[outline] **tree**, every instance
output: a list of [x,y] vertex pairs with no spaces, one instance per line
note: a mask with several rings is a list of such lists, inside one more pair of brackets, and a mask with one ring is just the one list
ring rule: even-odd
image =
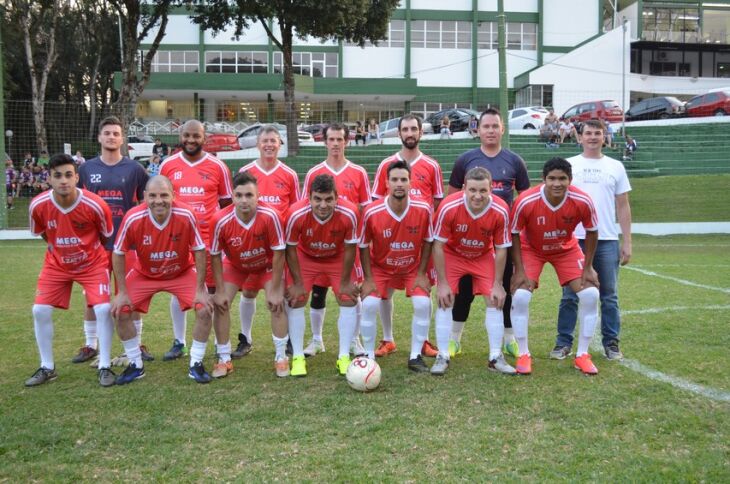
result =
[[[328,2],[316,0],[211,0],[203,5],[198,5],[195,9],[194,21],[215,32],[219,32],[231,25],[235,26],[235,37],[238,38],[249,24],[257,21],[262,24],[271,40],[281,50],[284,63],[283,75],[288,148],[290,154],[296,154],[299,148],[296,129],[294,89],[295,85],[292,58],[293,39],[295,34],[303,38],[309,36],[324,40],[329,39],[344,40],[357,43],[362,46],[368,40],[374,42],[386,38],[389,20],[400,0],[352,0],[345,2]],[[269,24],[269,20],[276,20],[280,31],[278,37]]]

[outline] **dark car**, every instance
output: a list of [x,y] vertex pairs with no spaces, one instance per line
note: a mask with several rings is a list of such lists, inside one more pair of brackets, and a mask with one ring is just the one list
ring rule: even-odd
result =
[[687,115],[692,117],[711,116],[721,116],[730,115],[730,91],[726,90],[710,92],[690,99],[685,106]]
[[685,114],[685,110],[684,103],[675,97],[652,97],[654,98],[645,99],[633,105],[626,113],[626,121],[640,120],[663,119],[682,116]]
[[610,100],[600,100],[581,103],[570,107],[561,117],[563,119],[573,119],[576,123],[581,124],[590,119],[600,119],[606,122],[621,122],[623,118],[623,111],[616,101]]
[[437,112],[430,115],[424,120],[431,124],[434,133],[438,133],[444,116],[448,116],[450,123],[449,129],[452,133],[455,132],[467,131],[470,118],[473,115],[479,118],[480,113],[471,109],[459,108],[452,109],[448,109]]

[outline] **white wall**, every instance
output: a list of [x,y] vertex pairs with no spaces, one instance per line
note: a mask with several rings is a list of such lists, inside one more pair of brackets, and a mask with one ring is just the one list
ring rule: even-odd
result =
[[464,10],[471,11],[471,0],[449,0],[447,3],[442,0],[411,0],[411,9],[438,10]]
[[597,0],[583,0],[579,1],[571,0],[544,0],[543,7],[543,16],[544,20],[543,31],[543,45],[550,46],[574,46],[584,41],[598,33],[598,11],[599,5]]
[[[199,40],[199,26],[193,23],[188,15],[170,15],[162,42],[164,44],[198,44]],[[147,37],[142,42],[152,43],[159,29],[157,26],[149,30]],[[141,25],[137,28],[141,31],[142,27]]]
[[417,79],[419,86],[471,87],[471,49],[446,49],[412,48],[411,57],[411,67],[412,77]]
[[227,45],[254,44],[268,44],[268,36],[263,26],[258,22],[250,25],[248,29],[245,29],[239,40],[232,39],[235,29],[232,25],[227,29],[214,36],[210,31],[206,31],[204,35],[204,41],[206,45],[214,44]]
[[362,48],[345,46],[343,49],[343,76],[347,78],[386,78],[390,77],[395,78],[403,78],[405,66],[405,48],[373,47],[368,47]]
[[[504,7],[506,12],[529,12],[536,13],[538,10],[538,0],[508,0],[504,2]],[[480,11],[485,11],[496,12],[498,9],[497,4],[498,4],[497,0],[479,0],[478,7]]]

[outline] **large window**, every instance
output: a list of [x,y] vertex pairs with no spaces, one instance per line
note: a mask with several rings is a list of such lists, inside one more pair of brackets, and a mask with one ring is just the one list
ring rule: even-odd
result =
[[206,51],[205,56],[206,72],[213,73],[268,73],[268,56],[266,52],[244,51]]
[[[378,40],[377,47],[405,47],[405,21],[401,20],[391,20],[389,23],[387,38],[379,41]],[[376,47],[376,45],[371,42],[367,41],[364,46],[369,47]],[[345,45],[350,46],[358,46],[358,44],[351,42],[346,42]]]
[[553,85],[529,85],[517,91],[515,101],[517,107],[540,106],[545,106],[549,107],[553,105]]
[[153,58],[151,65],[151,72],[171,72],[175,73],[190,72],[198,72],[199,68],[199,55],[198,51],[172,51],[158,50]]
[[730,9],[722,10],[709,10],[705,9],[703,12],[703,19],[702,40],[706,43],[711,43],[730,44]]
[[642,14],[643,22],[643,40],[666,42],[693,43],[699,41],[699,13],[697,8],[675,8],[655,7],[649,6],[644,7]]
[[[313,77],[337,77],[338,73],[338,57],[337,53],[311,52],[294,52],[292,55],[292,61],[295,74]],[[283,73],[283,56],[281,52],[274,52],[274,73]]]
[[[537,24],[533,23],[528,23],[508,22],[506,25],[506,30],[507,48],[511,50],[536,50],[537,46]],[[478,49],[498,49],[498,24],[495,22],[485,22],[478,23],[477,34]]]
[[463,49],[471,49],[471,22],[465,21],[414,20],[411,24],[412,47]]

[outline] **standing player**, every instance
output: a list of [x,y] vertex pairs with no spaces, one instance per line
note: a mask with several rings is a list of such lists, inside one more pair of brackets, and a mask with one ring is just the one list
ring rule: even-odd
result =
[[[123,217],[128,211],[143,199],[145,186],[149,177],[143,167],[138,163],[122,155],[121,150],[125,138],[121,122],[118,118],[111,116],[102,120],[99,125],[98,141],[101,147],[101,154],[89,160],[79,167],[79,186],[100,196],[110,206],[114,228],[114,234],[104,246],[108,253],[109,270],[112,271],[112,252],[115,238]],[[94,312],[87,308],[84,318],[84,330],[86,342],[71,362],[80,363],[96,356],[96,322]],[[143,323],[139,313],[134,313],[133,319],[140,341]],[[141,345],[142,358],[146,361],[154,360],[144,345]],[[133,260],[131,259],[126,263],[131,267]]]
[[[234,177],[233,205],[218,211],[212,221],[211,257],[216,286],[215,300],[216,312],[216,332],[220,342],[222,334],[228,334],[230,323],[229,307],[237,292],[241,289],[244,297],[255,299],[259,290],[264,288],[268,307],[271,313],[272,336],[275,348],[275,370],[278,377],[289,376],[289,362],[285,352],[288,338],[286,317],[283,306],[283,285],[282,281],[285,257],[284,235],[278,213],[259,201],[256,178],[246,171]],[[217,350],[220,358],[214,370],[214,377],[224,377],[233,370],[230,358],[230,341],[225,345],[219,344]]]
[[[255,160],[241,168],[239,172],[249,172],[257,181],[259,200],[278,211],[283,219],[291,205],[298,201],[300,197],[298,176],[296,172],[278,159],[279,150],[282,144],[279,131],[272,125],[266,125],[261,128],[257,138],[257,145],[260,155],[259,159]],[[238,336],[239,342],[236,350],[230,355],[234,358],[243,357],[252,350],[252,337],[251,332],[253,317],[256,311],[256,299],[242,295],[239,303],[241,331]]]
[[[377,170],[373,186],[373,198],[384,198],[387,193],[387,170],[392,161],[405,160],[411,168],[411,182],[410,195],[411,199],[422,201],[429,204],[435,212],[444,196],[443,185],[443,175],[440,166],[436,160],[425,155],[419,150],[419,142],[423,134],[421,118],[412,114],[408,114],[400,118],[398,128],[402,146],[400,151],[382,161]],[[381,301],[380,315],[383,328],[383,337],[376,350],[376,356],[381,357],[396,351],[392,329],[392,315],[393,303],[391,299]],[[427,339],[421,352],[424,356],[435,357],[439,351]],[[433,283],[436,279],[434,274],[430,274]]]
[[[160,174],[165,176],[172,182],[177,200],[183,202],[193,209],[198,222],[198,229],[206,244],[210,242],[211,219],[217,210],[230,204],[232,191],[230,170],[224,163],[201,149],[205,141],[204,126],[197,120],[188,120],[180,129],[180,142],[183,150],[167,158],[160,167]],[[171,348],[164,356],[164,360],[173,360],[182,356],[186,350],[186,317],[180,306],[179,301],[173,296],[170,303],[170,309],[175,339]],[[209,287],[215,285],[209,263],[206,275],[206,282]],[[225,341],[229,341],[229,335],[225,335]]]
[[428,335],[431,316],[430,285],[426,271],[431,252],[433,237],[431,222],[432,211],[428,204],[410,199],[410,167],[407,162],[399,160],[392,163],[387,170],[389,194],[385,198],[374,203],[365,210],[361,224],[360,251],[364,276],[360,294],[364,295],[361,329],[365,349],[370,358],[375,358],[375,342],[377,333],[376,316],[382,299],[390,298],[394,289],[405,289],[407,296],[411,298],[414,309],[412,324],[412,339],[408,367],[414,372],[426,372],[430,370],[421,356],[422,346]]
[[[568,286],[578,295],[581,326],[578,348],[574,365],[585,374],[594,375],[598,372],[591,359],[588,349],[596,325],[599,295],[597,275],[592,266],[598,236],[597,229],[597,215],[590,197],[584,192],[570,184],[572,177],[571,166],[564,158],[553,158],[545,163],[543,169],[543,184],[532,188],[519,196],[513,209],[511,228],[514,242],[512,253],[515,270],[512,280],[513,297],[511,311],[514,330],[519,348],[516,370],[518,374],[530,374],[532,360],[528,346],[529,303],[533,292],[538,286],[539,278],[545,263],[553,265],[562,287]],[[578,223],[582,223],[587,232],[584,256],[573,233]]]
[[[190,357],[189,377],[200,383],[207,383],[212,380],[202,364],[211,326],[211,315],[212,305],[205,286],[206,251],[204,242],[197,228],[195,215],[187,206],[174,200],[173,186],[166,177],[159,175],[148,180],[145,192],[145,202],[129,211],[124,217],[115,243],[113,259],[114,269],[118,284],[118,292],[113,302],[112,312],[117,319],[117,330],[130,363],[117,379],[116,384],[126,384],[146,376],[139,348],[138,336],[131,317],[131,311],[147,312],[153,296],[159,292],[166,291],[176,296],[184,310],[196,307],[196,320]],[[131,270],[127,270],[125,255],[128,250],[136,252],[136,260]]]
[[[504,132],[504,127],[499,110],[490,107],[480,115],[478,127],[481,147],[466,152],[456,159],[449,182],[449,194],[463,189],[465,175],[470,169],[478,166],[486,168],[492,174],[492,193],[503,200],[511,207],[515,190],[518,194],[531,187],[525,163],[519,155],[501,147],[501,139]],[[460,281],[459,292],[455,299],[453,313],[453,329],[449,344],[449,353],[453,356],[461,353],[461,337],[465,323],[468,317],[473,298],[472,281],[470,276],[465,276]],[[505,353],[517,357],[517,347],[513,334],[510,313],[511,298],[509,290],[513,270],[511,259],[508,257],[503,278],[504,287],[507,295],[503,309],[505,332]]]
[[338,323],[339,341],[339,352],[336,366],[341,375],[345,375],[350,362],[349,350],[352,339],[356,336],[357,324],[356,307],[359,291],[353,282],[353,269],[355,265],[358,221],[358,209],[354,204],[338,198],[333,176],[323,174],[315,177],[310,188],[309,199],[304,199],[291,207],[286,228],[287,262],[293,281],[287,290],[290,309],[288,309],[289,333],[293,345],[292,376],[303,376],[307,374],[304,350],[304,337],[305,325],[304,308],[309,291],[316,282],[321,287],[333,287],[340,308]]
[[49,160],[51,190],[34,197],[30,205],[30,226],[32,234],[42,236],[48,245],[43,267],[39,276],[33,311],[35,334],[41,360],[40,368],[25,382],[25,386],[37,386],[57,378],[52,346],[54,329],[52,318],[53,307],[68,309],[73,281],[82,285],[86,293],[86,303],[93,309],[97,321],[100,359],[98,376],[101,386],[112,386],[115,381],[115,375],[110,369],[110,357],[113,334],[113,324],[110,313],[109,294],[110,279],[106,254],[102,245],[112,234],[112,219],[110,209],[101,198],[88,191],[76,188],[78,177],[76,164],[70,156],[58,153]]
[[[325,128],[324,132],[325,144],[327,151],[327,159],[310,169],[305,177],[303,191],[303,198],[309,199],[310,186],[316,176],[324,173],[334,177],[338,197],[359,206],[361,210],[372,201],[368,176],[366,170],[348,160],[345,155],[345,149],[349,141],[349,131],[346,125],[334,123]],[[313,335],[312,340],[305,350],[306,355],[314,355],[325,350],[322,340],[322,329],[325,317],[325,307],[327,288],[315,284],[312,289],[312,296],[310,304],[310,322]],[[356,353],[360,353],[359,338],[355,338],[354,344]]]
[[[632,254],[631,231],[631,212],[628,195],[631,188],[623,163],[601,154],[605,125],[599,120],[589,120],[583,124],[582,154],[568,159],[572,166],[573,176],[573,184],[590,195],[599,214],[598,223],[598,242],[593,264],[599,277],[602,343],[606,357],[610,360],[619,360],[624,357],[619,347],[620,315],[618,303],[618,266],[628,264]],[[558,334],[555,346],[550,356],[555,359],[563,359],[571,353],[574,332],[577,318],[578,300],[575,294],[569,287],[564,287],[558,318]],[[579,240],[579,244],[584,247],[585,231],[580,224],[576,229],[576,236]],[[617,214],[622,236],[621,246],[615,224]]]
[[509,207],[500,199],[491,195],[491,175],[485,168],[477,167],[466,173],[464,191],[449,195],[441,205],[435,218],[433,258],[438,275],[437,293],[439,306],[435,319],[437,341],[440,351],[430,373],[437,375],[444,374],[449,365],[448,341],[451,331],[454,294],[459,291],[459,281],[465,274],[472,277],[473,294],[481,294],[484,298],[486,307],[485,324],[488,333],[489,347],[488,369],[508,374],[515,374],[514,368],[507,364],[502,353],[502,344],[504,329],[502,308],[506,295],[502,280],[511,240],[509,229]]

